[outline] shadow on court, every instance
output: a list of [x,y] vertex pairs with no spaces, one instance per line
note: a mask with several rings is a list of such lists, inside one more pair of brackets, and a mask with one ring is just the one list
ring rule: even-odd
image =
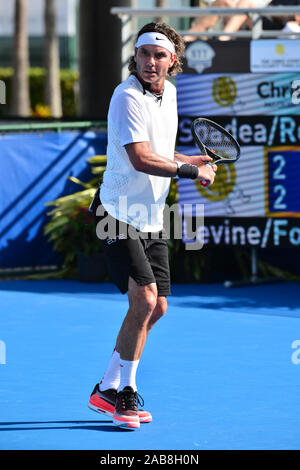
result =
[[[293,306],[290,300],[288,304],[283,302],[277,302],[273,300],[265,301],[267,300],[258,301],[258,299],[254,300],[242,296],[236,299],[230,299],[215,301],[204,300],[200,302],[198,301],[180,302],[176,303],[178,307],[186,308],[216,310],[239,310],[239,314],[244,312],[251,313],[249,310],[258,315],[283,316],[285,317],[300,318],[299,304],[296,300]],[[278,310],[281,306],[285,310]]]
[[[237,310],[241,313],[243,310],[260,308],[257,313],[266,315],[299,317],[299,309],[300,305],[299,294],[300,282],[281,282],[261,285],[249,286],[234,288],[226,288],[221,284],[176,284],[172,286],[172,295],[169,299],[170,303],[179,307],[186,308],[199,308],[215,310],[224,310],[228,309]],[[41,294],[54,294],[61,295],[73,294],[80,297],[86,295],[100,296],[110,294],[117,300],[118,297],[126,302],[127,296],[120,294],[119,290],[111,283],[85,283],[74,280],[49,280],[45,281],[31,280],[21,280],[19,281],[4,281],[0,282],[0,291],[32,293]]]
[[[108,420],[98,421],[66,421],[35,421],[13,422],[0,422],[0,431],[37,431],[46,430],[44,431],[53,430],[84,430],[91,431],[114,432],[133,432],[118,428],[111,423],[113,422]],[[56,424],[59,426],[52,426],[52,424]],[[41,426],[43,425],[50,425],[48,426]]]
[[228,289],[221,285],[209,285],[207,289],[205,285],[201,285],[198,294],[195,290],[194,286],[188,288],[188,298],[184,300],[184,294],[181,293],[182,286],[176,286],[176,291],[174,301],[176,306],[184,308],[203,309],[218,311],[228,311],[240,313],[251,313],[259,315],[282,316],[296,318],[300,318],[299,283],[282,283],[252,286]]
[[79,294],[86,293],[119,293],[117,287],[110,283],[86,283],[75,280],[10,280],[6,281],[0,281],[0,291],[5,291],[28,292],[45,294],[58,293],[66,294],[73,293]]

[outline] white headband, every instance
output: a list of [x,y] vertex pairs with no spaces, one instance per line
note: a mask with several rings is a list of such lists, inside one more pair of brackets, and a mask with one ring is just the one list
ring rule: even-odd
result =
[[137,48],[138,48],[144,45],[154,45],[162,47],[166,49],[173,54],[175,53],[175,47],[173,43],[163,34],[154,32],[149,32],[143,34],[139,37],[135,46]]

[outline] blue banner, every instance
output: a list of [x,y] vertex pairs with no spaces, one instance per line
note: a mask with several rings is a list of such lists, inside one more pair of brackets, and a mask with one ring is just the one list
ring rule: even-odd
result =
[[45,203],[80,190],[79,186],[69,180],[67,176],[74,176],[84,181],[91,179],[90,167],[85,159],[95,155],[102,155],[106,153],[107,133],[68,131],[56,133],[51,132],[24,134],[10,134],[2,135],[0,143],[0,268],[45,266],[60,262],[60,257],[53,252],[43,233],[44,226],[49,219],[46,213],[50,209],[45,207]]

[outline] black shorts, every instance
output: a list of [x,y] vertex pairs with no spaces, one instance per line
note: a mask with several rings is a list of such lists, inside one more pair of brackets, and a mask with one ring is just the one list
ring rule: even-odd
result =
[[[143,286],[152,283],[156,283],[158,292],[158,296],[167,296],[171,294],[170,285],[170,276],[168,252],[168,248],[164,231],[147,233],[138,231],[131,226],[117,220],[108,214],[102,206],[101,209],[101,215],[96,215],[96,211],[101,204],[98,191],[95,196],[91,209],[93,213],[97,237],[102,246],[106,261],[108,272],[112,280],[124,295],[128,290],[128,286],[129,276],[135,280],[138,285]],[[109,234],[105,239],[99,229],[102,220],[102,228],[104,224],[104,217],[106,222],[111,223],[116,227],[113,235]]]

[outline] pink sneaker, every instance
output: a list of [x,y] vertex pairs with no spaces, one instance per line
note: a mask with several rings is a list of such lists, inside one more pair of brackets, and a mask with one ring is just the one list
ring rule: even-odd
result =
[[[99,384],[96,384],[92,393],[89,400],[88,407],[94,411],[104,414],[108,416],[113,417],[114,415],[117,396],[117,390],[113,389],[109,389],[102,392],[99,388]],[[150,423],[152,420],[152,416],[150,412],[141,409],[137,409],[138,419],[139,417],[139,423]]]

